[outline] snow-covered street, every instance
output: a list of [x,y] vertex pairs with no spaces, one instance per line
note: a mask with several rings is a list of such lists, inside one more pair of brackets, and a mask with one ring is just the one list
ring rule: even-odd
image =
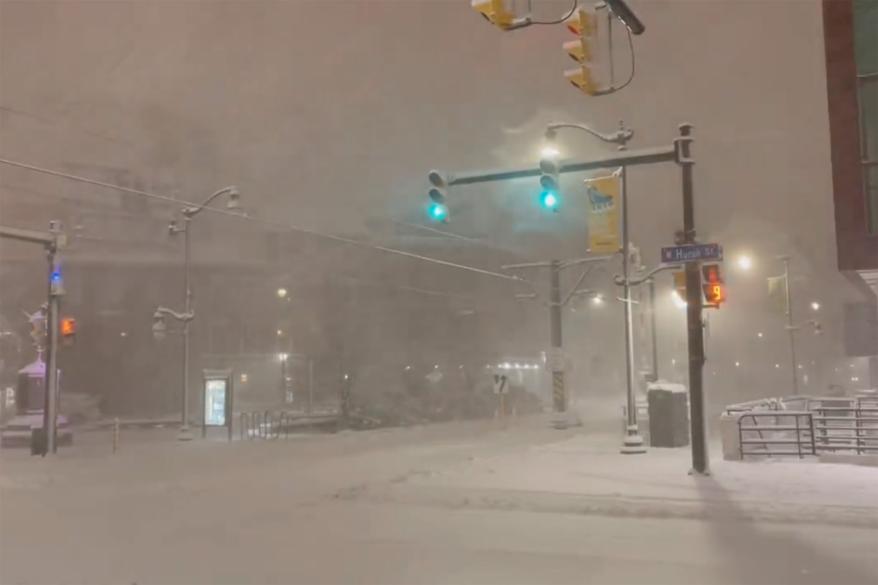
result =
[[502,426],[495,422],[463,423],[251,442],[198,441],[182,445],[156,431],[123,432],[121,449],[113,456],[106,433],[78,436],[77,445],[55,458],[37,459],[19,451],[3,451],[0,457],[0,583],[10,583],[618,583],[878,583],[878,469],[808,462],[736,463],[714,460],[712,478],[689,477],[687,449],[659,450],[629,458],[619,455],[616,434],[582,428],[558,432],[536,417]]

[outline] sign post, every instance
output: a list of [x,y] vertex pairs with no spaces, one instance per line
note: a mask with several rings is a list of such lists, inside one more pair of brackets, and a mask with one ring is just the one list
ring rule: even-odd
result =
[[233,387],[231,370],[216,370],[204,369],[203,374],[204,383],[203,385],[202,438],[206,437],[207,427],[227,427],[228,441],[232,441],[233,419]]
[[499,400],[498,415],[501,419],[505,418],[505,395],[509,392],[508,379],[505,374],[495,374],[493,377],[493,388],[494,394],[498,395]]

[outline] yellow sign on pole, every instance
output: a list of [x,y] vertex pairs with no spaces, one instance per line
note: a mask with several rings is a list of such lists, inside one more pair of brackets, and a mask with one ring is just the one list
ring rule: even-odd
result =
[[620,174],[616,172],[608,176],[584,180],[588,197],[588,216],[587,220],[589,239],[589,248],[592,253],[614,253],[619,251],[622,246],[620,236],[620,201],[621,179]]

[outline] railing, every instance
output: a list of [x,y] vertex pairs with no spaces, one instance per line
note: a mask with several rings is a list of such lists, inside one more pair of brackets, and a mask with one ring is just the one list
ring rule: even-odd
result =
[[256,439],[268,439],[289,438],[290,424],[294,416],[284,411],[254,411],[240,413],[240,438],[253,440]]
[[854,451],[859,455],[878,451],[878,400],[869,398],[823,398],[811,400],[810,410],[814,412],[816,439],[818,450],[831,452]]
[[738,423],[740,451],[742,460],[747,455],[771,456],[776,455],[798,455],[800,459],[805,455],[813,455],[817,453],[814,434],[814,418],[811,412],[804,411],[761,410],[740,413]]
[[797,396],[780,399],[767,399],[728,406],[726,412],[737,416],[739,449],[742,460],[745,456],[794,456],[816,455],[823,453],[852,452],[858,454],[878,453],[878,397],[836,398],[819,398],[804,396]]

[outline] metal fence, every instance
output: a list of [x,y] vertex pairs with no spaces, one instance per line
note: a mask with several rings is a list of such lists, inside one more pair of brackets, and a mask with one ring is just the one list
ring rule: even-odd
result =
[[241,412],[240,416],[240,438],[252,440],[259,439],[271,439],[288,438],[293,415],[284,411],[266,411]]
[[737,417],[739,448],[741,458],[748,456],[793,456],[818,455],[822,453],[840,453],[863,454],[878,453],[878,397],[835,398],[796,396],[787,398],[774,398],[733,405],[726,408],[726,413]]

